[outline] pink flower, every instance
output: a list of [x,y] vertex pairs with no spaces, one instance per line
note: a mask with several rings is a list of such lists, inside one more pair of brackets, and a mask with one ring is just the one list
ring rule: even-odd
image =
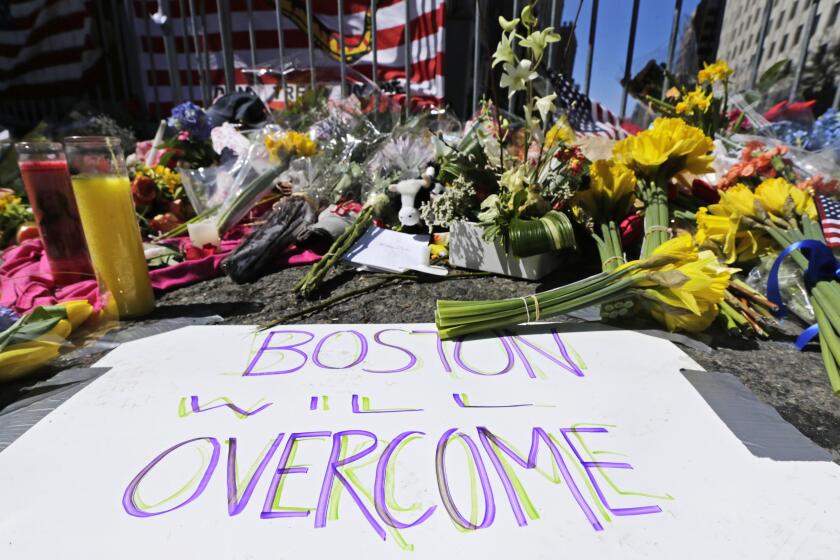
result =
[[189,131],[185,130],[182,131],[178,133],[178,140],[181,141],[187,141],[190,139],[190,135]]

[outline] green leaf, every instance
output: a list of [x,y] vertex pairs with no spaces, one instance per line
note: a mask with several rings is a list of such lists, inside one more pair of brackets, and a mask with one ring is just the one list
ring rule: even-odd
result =
[[9,345],[30,341],[47,332],[53,328],[60,320],[68,318],[65,308],[60,306],[43,306],[37,308],[30,313],[22,317],[6,330],[0,333],[0,353]]

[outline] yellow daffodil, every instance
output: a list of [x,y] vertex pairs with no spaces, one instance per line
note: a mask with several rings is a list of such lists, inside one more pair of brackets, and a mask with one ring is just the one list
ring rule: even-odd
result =
[[720,202],[709,206],[709,210],[713,215],[722,216],[729,216],[734,214],[745,217],[755,217],[761,211],[762,205],[757,200],[755,195],[748,186],[740,183],[726,190],[720,191]]
[[726,62],[722,60],[719,60],[712,64],[704,63],[704,68],[699,71],[697,77],[699,83],[713,83],[718,81],[725,80],[734,73],[734,70],[730,68]]
[[728,215],[714,215],[710,213],[708,208],[701,208],[696,214],[697,230],[695,238],[699,247],[714,249],[721,254],[723,261],[729,264],[736,262],[744,262],[752,260],[766,251],[768,247],[772,245],[772,240],[760,231],[741,228],[742,215],[735,213]]
[[598,223],[605,224],[611,220],[618,221],[624,218],[631,213],[635,198],[636,178],[634,172],[629,167],[611,160],[596,160],[590,167],[590,185],[588,189],[578,191],[571,203],[581,208]]
[[264,140],[264,144],[269,154],[272,161],[277,161],[281,154],[286,155],[300,157],[308,157],[316,154],[318,150],[318,146],[308,135],[294,131],[289,131],[279,134],[267,134]]
[[720,265],[716,256],[712,251],[697,251],[691,235],[685,234],[665,243],[655,250],[650,260],[667,256],[672,257],[682,254],[683,258],[647,271],[640,278],[638,286],[643,289],[642,294],[649,303],[652,316],[663,323],[670,331],[679,329],[696,332],[709,326],[717,314],[719,305],[729,284],[730,278],[734,270]]
[[693,115],[698,109],[702,114],[709,110],[712,98],[711,92],[706,93],[699,87],[694,90],[686,94],[676,105],[675,109],[677,113],[682,114]]
[[702,131],[685,123],[682,119],[670,118],[659,118],[654,123],[652,128],[617,142],[613,149],[614,159],[632,168],[636,173],[649,178],[662,174],[663,168],[668,179],[684,170],[697,175],[712,171],[712,163],[714,158],[710,153],[714,147],[711,139],[705,136]]
[[817,212],[813,198],[808,192],[799,189],[782,178],[765,179],[756,189],[755,197],[764,207],[767,211],[775,215],[786,219],[807,214],[812,219],[816,219]]

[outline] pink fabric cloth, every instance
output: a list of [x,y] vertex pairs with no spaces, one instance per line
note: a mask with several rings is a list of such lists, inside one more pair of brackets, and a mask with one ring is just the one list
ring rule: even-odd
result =
[[[54,304],[59,302],[77,299],[86,299],[95,305],[98,301],[99,292],[95,280],[88,280],[61,287],[55,285],[40,239],[33,239],[3,251],[0,266],[0,306],[8,307],[19,313],[27,313],[37,306]],[[216,253],[150,271],[152,286],[158,293],[217,277],[222,275],[221,262],[242,240],[242,232],[225,238]],[[285,267],[311,263],[320,259],[320,255],[310,250],[302,250],[290,245],[277,265]],[[169,243],[185,248],[190,243],[187,237],[171,239]]]

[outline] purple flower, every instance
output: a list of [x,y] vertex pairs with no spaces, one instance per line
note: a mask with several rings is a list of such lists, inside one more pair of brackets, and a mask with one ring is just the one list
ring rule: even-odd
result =
[[199,141],[204,141],[209,139],[211,128],[204,110],[200,107],[189,101],[187,101],[173,108],[171,115],[166,123],[180,133],[187,132],[190,138]]
[[13,325],[19,318],[19,317],[15,312],[8,308],[0,306],[0,332],[4,331]]

